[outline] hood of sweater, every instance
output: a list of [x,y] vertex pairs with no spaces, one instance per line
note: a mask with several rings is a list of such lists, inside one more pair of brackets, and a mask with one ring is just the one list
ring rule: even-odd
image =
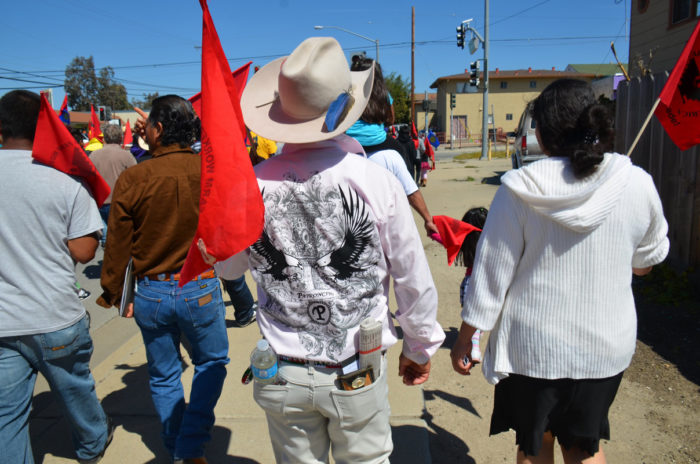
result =
[[501,179],[503,185],[536,211],[567,228],[579,233],[587,233],[594,230],[604,222],[619,200],[628,183],[633,167],[628,157],[613,153],[606,153],[603,160],[594,173],[582,180],[575,177],[568,158],[562,157],[551,157],[531,164],[520,169],[508,171]]

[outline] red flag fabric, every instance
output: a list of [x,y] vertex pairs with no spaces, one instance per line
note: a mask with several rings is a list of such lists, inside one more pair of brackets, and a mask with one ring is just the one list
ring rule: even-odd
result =
[[205,242],[209,253],[219,260],[227,258],[245,249],[257,240],[262,232],[264,221],[264,204],[244,141],[245,128],[241,112],[239,99],[229,65],[222,48],[205,0],[199,0],[203,11],[201,119],[202,134],[200,210],[197,230],[181,272],[180,287],[210,267],[202,258],[197,245],[200,238]]
[[447,216],[433,216],[433,221],[438,229],[443,246],[446,248],[448,265],[452,265],[458,254],[467,235],[474,231],[481,231],[481,229],[475,227],[470,224],[464,222]]
[[103,135],[101,130],[100,123],[99,119],[96,113],[95,113],[93,105],[91,105],[91,116],[88,127],[88,139],[93,140],[91,139],[97,138],[101,142],[103,142]]
[[682,150],[690,148],[700,142],[700,21],[698,21],[693,32],[659,96],[660,101],[655,111],[657,117],[674,143]]
[[412,120],[411,127],[411,135],[413,139],[418,139],[418,133],[414,122]]
[[[253,61],[251,61],[232,72],[234,87],[233,92],[239,101],[246,84],[249,73],[249,68]],[[195,95],[189,98],[189,100],[197,114],[201,117],[201,91]]]
[[67,95],[64,95],[64,99],[59,111],[59,117],[64,124],[69,125],[70,125],[70,115],[68,111],[67,100]]
[[98,207],[102,206],[110,191],[110,187],[98,172],[84,151],[55,112],[51,107],[45,95],[41,95],[41,104],[32,151],[33,158],[41,162],[67,174],[83,178],[91,189]]
[[133,136],[129,121],[127,119],[127,121],[124,134],[122,147],[124,148],[127,145],[129,145],[133,143]]

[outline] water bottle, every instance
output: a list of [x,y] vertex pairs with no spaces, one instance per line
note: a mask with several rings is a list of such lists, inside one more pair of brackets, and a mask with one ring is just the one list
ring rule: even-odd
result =
[[276,354],[270,346],[267,340],[262,339],[258,341],[256,347],[251,354],[251,368],[255,381],[261,384],[274,384],[277,378],[278,363]]

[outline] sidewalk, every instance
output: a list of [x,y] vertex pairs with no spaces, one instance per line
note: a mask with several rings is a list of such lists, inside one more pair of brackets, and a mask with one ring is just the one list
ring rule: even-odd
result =
[[[133,331],[133,336],[92,368],[98,397],[117,427],[113,441],[101,462],[105,464],[130,463],[169,463],[168,454],[162,446],[160,436],[160,423],[151,402],[145,352],[141,336],[134,321],[117,318],[109,321],[92,334],[96,347],[106,342],[114,331]],[[229,322],[228,333],[230,343],[228,373],[221,396],[216,408],[216,420],[212,440],[207,449],[207,457],[212,464],[253,463],[275,463],[264,414],[252,398],[252,384],[244,385],[239,381],[249,362],[249,354],[260,336],[256,323],[244,328],[232,327]],[[428,433],[423,419],[424,403],[422,387],[405,387],[397,375],[401,342],[388,351],[390,401],[392,412],[391,421],[395,448],[391,462],[430,463]],[[38,382],[30,428],[36,463],[64,463],[75,462],[68,424],[52,401],[44,383]],[[186,366],[182,381],[188,398],[194,369],[183,348]],[[227,306],[227,318],[232,322],[232,308]],[[254,289],[248,274],[249,286]]]

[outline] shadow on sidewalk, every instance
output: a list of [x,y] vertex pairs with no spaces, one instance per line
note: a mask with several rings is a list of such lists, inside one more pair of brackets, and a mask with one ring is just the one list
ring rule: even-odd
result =
[[[170,464],[172,460],[163,445],[160,435],[161,425],[151,399],[147,365],[134,366],[126,364],[119,364],[114,369],[126,371],[122,377],[124,387],[107,395],[101,402],[106,414],[111,417],[115,426],[137,436],[150,452],[155,458],[146,462],[150,464]],[[30,434],[35,462],[42,463],[48,455],[69,459],[76,459],[71,437],[70,425],[62,414],[51,392],[43,392],[33,397],[33,408],[30,420]],[[209,462],[227,464],[259,464],[258,461],[247,458],[227,455],[232,433],[229,429],[216,425],[212,432],[212,440],[207,446],[206,452]],[[116,435],[104,459],[105,463],[118,461],[114,456],[134,456],[134,451],[127,448],[134,446],[134,439],[119,443],[121,438]]]

